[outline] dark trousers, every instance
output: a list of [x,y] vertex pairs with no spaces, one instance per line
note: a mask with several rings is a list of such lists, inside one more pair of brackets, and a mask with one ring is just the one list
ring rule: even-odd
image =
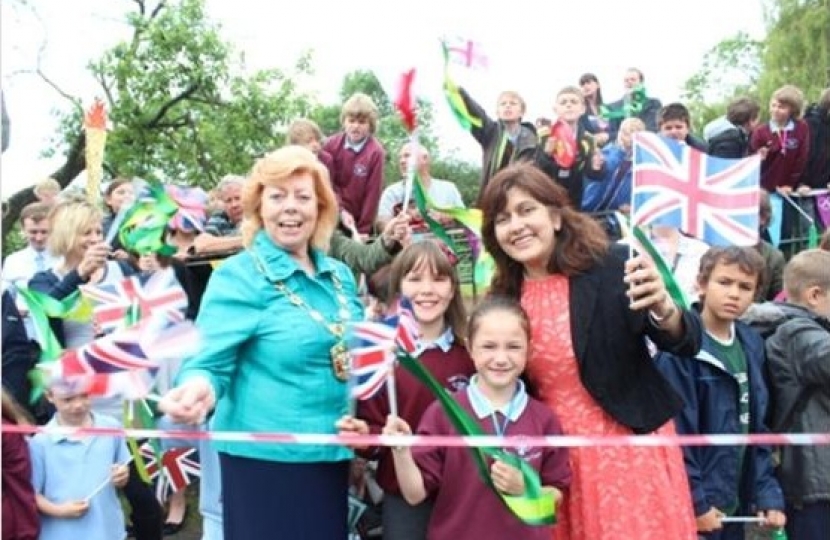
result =
[[135,462],[131,460],[129,482],[121,489],[131,508],[130,520],[133,528],[133,536],[138,540],[162,540],[163,536],[164,517],[163,508],[155,496],[152,486],[142,481],[135,466]]
[[349,462],[284,463],[233,456],[220,452],[224,536],[225,540],[278,539],[295,540],[340,540],[348,537],[348,488]]
[[401,495],[384,494],[382,519],[383,527],[383,540],[422,540],[426,538],[429,521],[432,513],[433,501],[428,499],[417,505],[411,506]]
[[786,528],[788,540],[827,540],[830,536],[830,502],[826,501],[803,505],[798,508],[788,506],[786,510],[787,522]]

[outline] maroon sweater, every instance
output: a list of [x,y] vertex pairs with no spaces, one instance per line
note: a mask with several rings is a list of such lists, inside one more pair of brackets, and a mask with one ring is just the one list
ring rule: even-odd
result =
[[786,137],[772,132],[769,123],[762,124],[756,127],[751,136],[750,143],[750,153],[756,153],[760,148],[767,147],[768,153],[761,166],[761,186],[771,193],[778,187],[787,186],[794,188],[798,186],[809,155],[810,134],[808,124],[802,120],[793,121],[794,125],[792,130],[786,132]]
[[326,151],[321,149],[317,155],[319,161],[327,168],[329,175],[330,182],[332,181],[334,174],[334,166],[333,159],[330,153]]
[[[32,479],[31,463],[28,445],[25,438],[22,434],[2,433],[2,540],[36,540],[40,532],[40,525],[34,490],[31,483]],[[12,422],[3,417],[2,421],[3,425],[12,425]]]
[[[474,365],[467,351],[462,345],[454,344],[446,354],[439,348],[428,349],[418,359],[434,377],[450,391],[464,389],[475,371]],[[411,426],[418,426],[424,412],[435,398],[427,388],[405,369],[398,367],[395,373],[395,378],[398,406],[398,415]],[[390,412],[388,395],[385,388],[369,400],[358,402],[357,416],[368,423],[371,433],[380,434]],[[384,491],[396,495],[400,494],[395,472],[393,460],[387,447],[371,450],[362,454],[376,456],[378,460],[377,482]]]
[[[510,513],[496,495],[487,489],[480,478],[474,461],[467,448],[417,447],[412,452],[422,474],[426,491],[434,496],[434,506],[427,533],[428,540],[467,540],[500,539],[551,540],[551,527],[539,527],[526,525]],[[542,486],[553,486],[563,491],[570,485],[571,475],[567,448],[520,448],[521,456],[540,474]],[[517,421],[508,423],[505,435],[545,436],[562,434],[561,425],[549,406],[530,397],[526,407]],[[457,433],[439,403],[434,403],[425,412],[417,433],[423,435],[453,435]],[[466,392],[461,390],[453,396],[467,412],[476,418]],[[479,419],[479,424],[488,435],[496,434],[491,418]],[[505,449],[513,453],[517,449]],[[497,413],[501,422],[503,417]]]
[[329,138],[322,149],[332,155],[332,184],[342,209],[346,210],[354,217],[357,229],[362,234],[368,234],[372,231],[378,208],[384,181],[384,171],[385,153],[383,148],[374,136],[370,136],[358,153],[345,147],[345,133],[339,133]]

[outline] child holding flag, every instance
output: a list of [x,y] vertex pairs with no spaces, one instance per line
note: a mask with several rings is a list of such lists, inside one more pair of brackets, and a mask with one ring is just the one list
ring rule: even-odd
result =
[[[551,536],[551,526],[532,526],[513,515],[495,491],[508,496],[523,497],[529,493],[520,469],[498,459],[487,459],[493,491],[488,491],[479,478],[476,465],[467,448],[419,447],[414,449],[406,447],[391,450],[401,493],[410,504],[417,504],[431,496],[435,497],[435,507],[426,538],[431,539],[455,538],[460,540],[492,538],[549,540]],[[468,347],[477,371],[467,388],[457,391],[453,396],[465,412],[473,416],[486,434],[539,436],[562,434],[559,421],[545,404],[530,397],[520,377],[527,363],[530,337],[530,323],[520,305],[512,299],[497,296],[486,298],[473,312],[469,322]],[[542,492],[552,496],[555,504],[562,498],[562,491],[569,485],[571,475],[565,448],[532,448],[523,446],[504,450],[528,463],[541,476]],[[457,433],[440,404],[435,402],[425,411],[417,432],[424,435],[452,435]],[[389,435],[407,435],[412,433],[410,423],[391,414],[383,431]]]
[[579,209],[583,198],[584,176],[590,181],[602,180],[603,166],[602,156],[598,151],[592,135],[586,132],[580,120],[585,111],[585,104],[581,89],[573,86],[568,86],[559,91],[555,98],[554,111],[557,119],[549,129],[539,131],[539,142],[534,155],[534,162],[547,176],[567,190],[572,204]]
[[[89,540],[116,540],[126,538],[123,512],[115,489],[125,486],[129,477],[130,455],[123,437],[78,437],[44,433],[40,433],[31,438],[32,481],[36,494],[37,507],[42,515],[40,540],[84,539]],[[88,377],[73,377],[68,379],[56,379],[50,383],[46,396],[56,409],[55,417],[46,426],[119,428],[121,424],[113,418],[92,413],[91,401],[87,391]]]
[[[683,357],[661,352],[656,359],[656,365],[684,398],[685,406],[675,420],[678,434],[742,434],[767,432],[764,422],[768,400],[768,392],[763,378],[764,346],[761,336],[738,319],[751,305],[764,270],[764,261],[754,247],[713,247],[702,257],[698,282],[702,307],[701,318],[705,331],[701,351],[693,357]],[[771,449],[767,446],[704,446],[683,448],[699,534],[710,540],[743,540],[744,524],[723,522],[728,517],[757,511],[766,526],[781,528],[785,523],[783,494],[774,476]]]
[[[402,296],[410,300],[420,333],[418,360],[445,388],[452,391],[464,389],[475,370],[463,342],[466,325],[466,315],[457,272],[436,241],[426,240],[408,246],[396,256],[390,269],[389,284],[389,298]],[[380,434],[388,415],[397,408],[398,414],[407,422],[417,426],[426,408],[436,399],[431,392],[404,369],[398,367],[394,373],[395,393],[384,388],[368,400],[359,402],[357,416],[362,420],[344,419],[339,427],[344,431],[351,431],[354,424],[365,426],[367,432]],[[363,451],[365,457],[378,459],[377,481],[384,491],[383,518],[384,540],[421,539],[425,536],[432,508],[431,500],[412,506],[404,500],[397,482],[389,448],[384,447]],[[395,405],[390,404],[390,399],[395,399]]]
[[532,159],[538,141],[535,127],[531,123],[521,121],[526,111],[526,102],[518,92],[508,90],[501,92],[497,99],[497,116],[495,120],[490,117],[481,105],[476,102],[464,88],[452,86],[447,91],[456,90],[471,118],[477,120],[477,124],[470,124],[470,133],[482,148],[482,172],[478,200],[492,176],[508,165],[521,159]]

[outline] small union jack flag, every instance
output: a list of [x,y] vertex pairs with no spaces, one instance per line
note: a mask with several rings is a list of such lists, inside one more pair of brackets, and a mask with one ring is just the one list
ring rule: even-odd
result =
[[140,331],[138,326],[99,338],[80,348],[66,351],[60,359],[63,376],[102,374],[145,369],[153,370],[158,369],[160,363],[149,358],[139,343]]
[[82,347],[64,352],[56,368],[60,372],[53,375],[64,378],[79,377],[89,377],[91,389],[89,394],[109,396],[121,395],[128,399],[143,398],[149,393],[158,370],[165,362],[187,356],[198,350],[200,339],[195,326],[191,321],[172,322],[168,313],[143,320],[130,328],[122,329],[97,339]]
[[192,483],[193,479],[201,475],[200,463],[197,459],[197,449],[188,447],[173,448],[163,452],[160,467],[155,450],[150,443],[144,443],[139,450],[145,462],[146,469],[148,474],[155,484],[155,492],[157,498],[163,505],[171,493],[178,492]]
[[418,339],[419,329],[409,299],[400,299],[394,315],[381,322],[366,321],[352,324],[350,342],[352,397],[362,400],[368,399],[375,395],[386,382],[390,371],[394,366],[396,349],[413,355],[418,348]]
[[690,147],[651,133],[640,132],[634,135],[632,212],[634,225],[659,224],[673,226],[711,245],[756,245],[759,233],[759,199],[760,158],[756,155],[739,160],[715,158]]
[[80,287],[81,292],[94,303],[93,319],[105,333],[129,326],[133,322],[129,316],[132,310],[136,310],[136,320],[147,318],[151,315],[163,313],[171,315],[174,319],[183,320],[188,304],[187,296],[177,280],[172,268],[167,268],[148,275],[130,276],[115,284],[95,285],[85,285]]
[[394,355],[396,328],[381,322],[365,321],[353,324],[351,329],[350,342],[351,368],[350,372],[351,382],[351,394],[353,398],[361,400],[368,400],[377,393],[386,382],[389,372],[393,368],[395,359]]
[[411,301],[407,298],[401,297],[398,301],[396,309],[393,315],[385,321],[387,324],[396,328],[395,344],[403,351],[410,354],[414,354],[419,349],[419,343],[420,329],[414,313]]

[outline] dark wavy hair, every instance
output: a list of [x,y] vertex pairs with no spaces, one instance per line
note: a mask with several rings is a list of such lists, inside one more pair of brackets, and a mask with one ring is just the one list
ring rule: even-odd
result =
[[586,272],[602,260],[609,251],[609,240],[603,228],[591,217],[574,209],[564,188],[552,182],[547,175],[531,163],[521,162],[503,169],[490,180],[483,194],[480,205],[483,215],[482,236],[484,246],[494,259],[496,271],[491,287],[491,292],[515,297],[519,296],[524,278],[524,269],[522,265],[508,256],[496,239],[495,230],[496,217],[506,209],[509,192],[514,189],[521,190],[547,208],[561,216],[561,229],[556,233],[554,250],[546,268],[549,272],[572,276]]

